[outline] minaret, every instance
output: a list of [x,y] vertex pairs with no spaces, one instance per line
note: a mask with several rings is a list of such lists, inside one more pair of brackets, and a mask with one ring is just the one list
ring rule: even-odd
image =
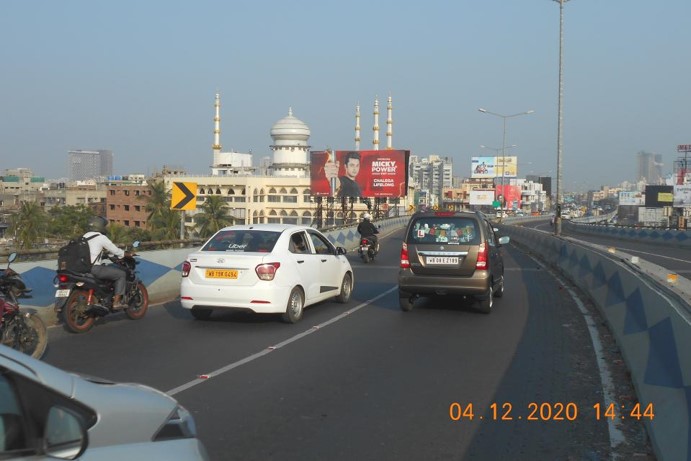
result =
[[392,117],[392,98],[393,97],[389,96],[387,102],[387,122],[386,120],[387,128],[386,134],[387,138],[387,149],[392,149],[392,122],[393,124]]
[[355,122],[355,150],[360,150],[360,139],[361,141],[360,134],[360,108],[359,104],[356,105]]
[[215,155],[220,154],[222,147],[220,143],[220,94],[216,92],[215,99],[215,106],[214,129],[214,142],[212,146],[213,152]]
[[374,110],[373,115],[374,113],[374,121],[373,132],[374,136],[373,143],[373,150],[379,150],[379,103],[377,98],[375,96]]

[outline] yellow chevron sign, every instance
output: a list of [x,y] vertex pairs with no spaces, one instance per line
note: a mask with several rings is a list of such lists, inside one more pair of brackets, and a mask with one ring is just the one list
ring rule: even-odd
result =
[[196,209],[196,205],[197,183],[189,182],[173,182],[172,185],[171,210],[192,210]]

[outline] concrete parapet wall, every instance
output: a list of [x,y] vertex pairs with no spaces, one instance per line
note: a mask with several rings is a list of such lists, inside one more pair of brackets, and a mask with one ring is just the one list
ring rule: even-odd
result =
[[[691,396],[691,308],[689,297],[682,293],[689,293],[689,286],[671,287],[665,284],[664,277],[665,269],[649,264],[645,267],[633,264],[625,257],[614,255],[545,233],[517,226],[504,226],[501,233],[511,236],[512,242],[528,250],[559,272],[591,297],[606,320],[621,349],[634,384],[643,410],[648,403],[653,403],[655,415],[652,421],[645,420],[657,457],[660,461],[691,460],[690,434]],[[691,283],[684,279],[677,282],[681,285]],[[613,402],[618,408],[626,402]]]
[[691,231],[687,230],[627,227],[597,224],[579,224],[565,220],[562,224],[563,230],[572,233],[607,236],[612,238],[628,240],[634,240],[642,242],[687,248],[691,248]]

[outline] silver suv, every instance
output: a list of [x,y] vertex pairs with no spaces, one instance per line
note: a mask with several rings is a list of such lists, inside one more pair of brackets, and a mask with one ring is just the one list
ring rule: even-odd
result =
[[410,312],[417,297],[428,295],[449,295],[470,296],[479,301],[479,310],[485,313],[491,312],[494,297],[502,297],[504,290],[504,265],[500,247],[510,242],[508,236],[497,238],[495,231],[487,217],[479,212],[420,212],[414,214],[408,223],[402,246],[398,279],[400,309]]

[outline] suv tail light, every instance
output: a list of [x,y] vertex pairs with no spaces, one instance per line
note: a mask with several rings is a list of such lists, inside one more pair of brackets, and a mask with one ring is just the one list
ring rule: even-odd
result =
[[407,243],[403,242],[400,257],[400,268],[402,269],[406,269],[411,267],[410,263],[408,253]]
[[481,242],[479,248],[476,265],[476,269],[483,270],[487,270],[488,254],[488,250],[486,242]]
[[191,263],[188,261],[184,261],[181,269],[182,275],[182,277],[188,277],[189,273],[191,269]]
[[277,271],[280,266],[280,262],[269,263],[263,264],[256,266],[255,271],[260,280],[269,281],[273,280]]

